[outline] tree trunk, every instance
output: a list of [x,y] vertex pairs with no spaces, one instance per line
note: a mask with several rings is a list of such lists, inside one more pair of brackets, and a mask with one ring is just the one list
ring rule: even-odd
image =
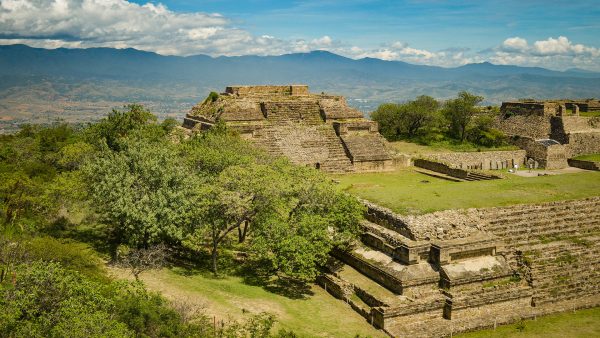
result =
[[212,252],[211,253],[212,265],[212,269],[214,276],[217,276],[218,272],[217,267],[217,248],[216,244],[213,244]]
[[211,254],[212,265],[212,269],[214,276],[217,276],[218,272],[217,267],[217,256],[218,252],[217,252],[219,240],[219,235],[217,231],[213,230],[213,234],[212,236],[213,240]]

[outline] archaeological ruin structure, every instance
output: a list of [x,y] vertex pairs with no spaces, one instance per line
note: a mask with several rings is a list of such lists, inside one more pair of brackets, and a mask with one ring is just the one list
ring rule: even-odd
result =
[[385,141],[379,133],[377,123],[364,118],[361,112],[348,106],[344,97],[334,95],[309,93],[308,85],[291,85],[287,86],[228,86],[224,93],[211,95],[203,102],[195,106],[185,117],[183,127],[189,130],[206,130],[220,120],[224,121],[228,127],[238,131],[242,136],[273,155],[286,157],[296,164],[312,166],[328,172],[373,171],[383,171],[393,169],[393,160],[386,148]]
[[447,337],[455,333],[479,329],[561,311],[568,311],[600,305],[600,196],[588,199],[509,207],[443,211],[419,216],[404,216],[365,201],[368,208],[361,241],[348,252],[336,251],[327,266],[327,272],[318,281],[329,293],[345,301],[371,324],[395,337]]
[[[423,215],[401,215],[367,201],[362,201],[366,208],[360,239],[347,251],[334,251],[317,282],[328,292],[346,302],[372,325],[395,337],[443,337],[552,313],[600,305],[600,196],[585,199],[505,207],[441,211]],[[189,132],[207,130],[220,121],[272,155],[288,157],[292,162],[331,172],[387,171],[401,165],[397,155],[391,156],[375,122],[365,119],[361,112],[348,106],[342,96],[310,93],[307,86],[286,86],[231,86],[220,94],[213,93],[186,115],[183,126]],[[558,169],[571,165],[590,170],[600,170],[600,163],[576,160],[576,155],[600,153],[600,118],[579,116],[580,112],[600,109],[600,102],[593,100],[555,100],[542,102],[524,101],[503,103],[496,127],[505,133],[519,150],[435,153],[408,160],[418,171],[458,182],[501,179],[489,170],[503,170],[535,164],[535,168]]]
[[501,116],[497,127],[512,138],[512,143],[527,151],[527,157],[532,158],[542,167],[549,169],[558,169],[567,167],[569,159],[586,154],[600,153],[600,118],[579,116],[579,112],[584,112],[600,110],[600,102],[596,100],[555,100],[553,101],[532,101],[504,102],[501,107]]

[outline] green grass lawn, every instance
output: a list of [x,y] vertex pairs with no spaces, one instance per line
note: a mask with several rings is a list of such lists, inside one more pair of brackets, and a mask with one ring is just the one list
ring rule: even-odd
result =
[[587,154],[589,155],[584,155],[576,157],[575,158],[575,159],[580,160],[592,161],[596,162],[600,162],[600,154]]
[[[266,312],[274,314],[277,318],[277,324],[276,329],[283,328],[293,331],[301,337],[353,337],[357,335],[373,337],[388,337],[383,332],[375,329],[362,317],[352,310],[350,306],[330,295],[321,288],[312,284],[304,297],[289,297],[265,288],[245,283],[241,277],[230,276],[219,278],[214,278],[207,272],[197,273],[178,268],[155,271],[146,272],[140,277],[151,290],[159,291],[169,299],[181,299],[198,304],[204,307],[204,312],[221,320],[233,319],[238,320],[246,318],[251,314]],[[112,268],[112,272],[120,277],[127,277],[126,272]]]
[[448,209],[461,208],[503,206],[516,204],[537,203],[561,200],[581,198],[600,195],[600,172],[584,172],[551,176],[530,177],[526,178],[507,174],[507,179],[485,181],[467,182],[453,182],[428,176],[416,172],[411,168],[385,173],[363,173],[357,174],[335,175],[334,178],[340,182],[339,187],[344,190],[360,197],[389,208],[399,213],[407,214],[411,213],[419,214]]
[[594,309],[579,310],[575,313],[571,312],[537,318],[536,320],[531,320],[523,321],[521,325],[515,324],[500,326],[495,330],[491,329],[458,335],[456,337],[467,338],[481,338],[536,337],[554,338],[577,337],[585,338],[592,337],[600,337],[600,308],[592,308]]
[[600,116],[600,111],[594,111],[592,112],[580,112],[580,116],[589,117],[595,117]]

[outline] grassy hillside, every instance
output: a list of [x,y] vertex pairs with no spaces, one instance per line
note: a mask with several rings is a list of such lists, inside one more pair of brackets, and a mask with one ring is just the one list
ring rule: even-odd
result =
[[[356,335],[374,337],[387,337],[383,332],[375,329],[345,303],[333,297],[320,287],[313,285],[302,295],[287,295],[276,287],[256,285],[237,276],[228,276],[214,279],[210,274],[178,268],[149,272],[142,275],[142,279],[149,289],[158,291],[171,300],[186,300],[205,307],[205,313],[219,321],[240,320],[261,312],[268,312],[276,315],[278,323],[276,327],[293,331],[301,337],[355,337]],[[113,274],[123,278],[130,278],[124,270],[112,269]]]

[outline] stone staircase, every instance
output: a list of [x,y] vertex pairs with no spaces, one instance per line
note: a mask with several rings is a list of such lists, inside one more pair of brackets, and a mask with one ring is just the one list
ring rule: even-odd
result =
[[320,107],[317,102],[312,101],[292,100],[287,101],[280,101],[270,102],[268,101],[261,103],[261,108],[263,113],[270,122],[274,124],[279,124],[287,122],[298,123],[309,125],[317,125],[323,123],[320,112]]
[[[513,278],[514,272],[502,256],[496,256],[497,241],[493,238],[481,233],[466,239],[456,239],[448,241],[413,240],[392,228],[368,221],[363,221],[361,242],[356,244],[352,250],[345,252],[337,251],[333,253],[335,263],[329,264],[327,273],[319,281],[329,291],[334,283],[338,285],[337,290],[345,289],[343,294],[333,294],[337,297],[343,299],[375,326],[383,329],[393,336],[444,336],[451,330],[449,319],[454,316],[472,319],[473,315],[460,315],[471,307],[508,306],[529,302],[531,298],[531,288],[526,282]],[[463,324],[470,327],[469,320],[465,319]],[[463,323],[457,319],[453,323]]]
[[283,122],[275,126],[267,126],[256,132],[250,140],[273,156],[287,156],[293,163],[304,165],[313,166],[325,171],[336,172],[344,172],[352,170],[352,164],[349,158],[347,157],[340,139],[331,127],[323,124],[303,124]]
[[335,251],[319,283],[333,295],[345,301],[373,325],[384,330],[392,336],[440,337],[553,312],[600,304],[600,201],[600,197],[580,200],[473,210],[469,211],[468,221],[478,230],[447,239],[423,238],[414,227],[421,223],[409,224],[413,218],[390,219],[398,216],[390,214],[369,217],[370,221],[363,221],[361,240],[348,251]]

